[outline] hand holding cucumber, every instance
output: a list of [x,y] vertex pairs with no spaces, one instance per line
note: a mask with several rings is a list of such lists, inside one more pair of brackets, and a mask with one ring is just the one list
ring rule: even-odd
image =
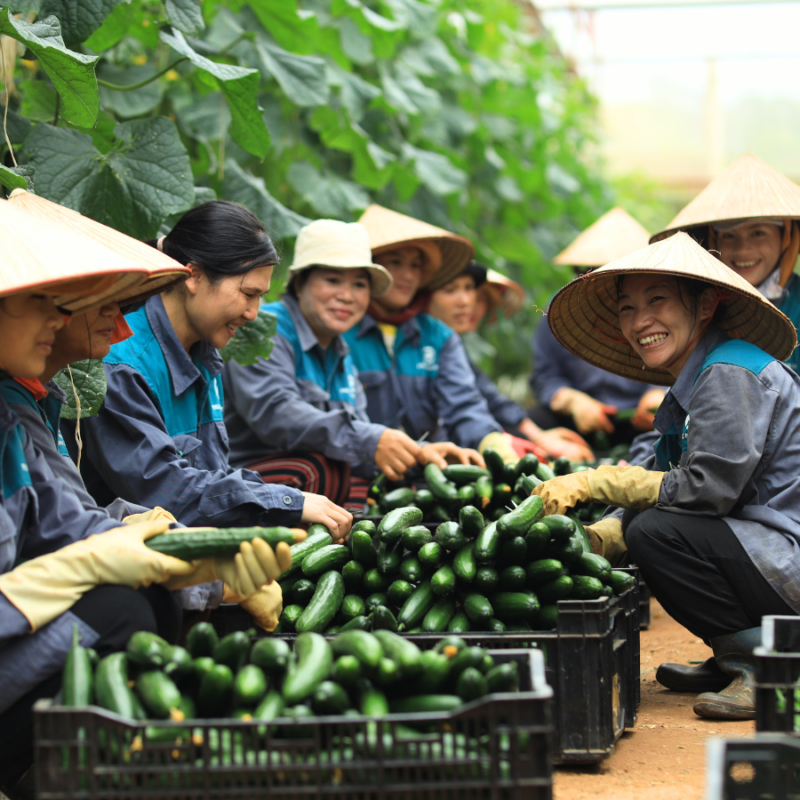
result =
[[579,432],[585,434],[597,431],[603,431],[609,434],[613,433],[615,429],[610,417],[618,411],[616,406],[604,404],[584,393],[568,387],[563,387],[554,394],[550,404],[553,411],[557,413],[569,414],[574,420]]
[[412,467],[418,463],[422,449],[419,444],[402,431],[387,428],[379,439],[374,458],[376,466],[391,481],[398,481]]
[[485,468],[485,463],[483,458],[477,450],[460,447],[451,442],[436,442],[423,445],[417,461],[423,466],[433,462],[443,470],[450,464],[474,465]]
[[349,533],[353,522],[353,517],[351,513],[340,507],[324,496],[303,491],[304,501],[302,516],[303,525],[317,523],[324,525],[329,531],[334,543],[339,543],[344,541]]

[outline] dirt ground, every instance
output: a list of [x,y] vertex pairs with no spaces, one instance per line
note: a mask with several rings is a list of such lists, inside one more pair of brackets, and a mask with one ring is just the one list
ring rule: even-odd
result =
[[592,768],[569,767],[557,769],[554,775],[554,800],[581,800],[585,798],[610,800],[702,800],[705,789],[705,740],[711,736],[733,737],[751,735],[755,730],[753,722],[703,721],[692,712],[693,695],[666,691],[655,680],[655,669],[665,661],[687,663],[706,659],[711,652],[703,643],[675,621],[653,600],[651,604],[651,624],[649,630],[641,632],[641,703],[635,728],[625,732],[609,758]]

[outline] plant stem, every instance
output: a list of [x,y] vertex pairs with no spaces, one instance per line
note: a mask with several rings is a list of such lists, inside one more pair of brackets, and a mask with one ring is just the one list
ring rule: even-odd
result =
[[117,91],[132,91],[141,88],[150,83],[156,80],[174,68],[179,64],[187,59],[187,57],[181,57],[154,75],[149,78],[134,84],[122,86],[108,82],[97,77],[97,84],[109,89]]

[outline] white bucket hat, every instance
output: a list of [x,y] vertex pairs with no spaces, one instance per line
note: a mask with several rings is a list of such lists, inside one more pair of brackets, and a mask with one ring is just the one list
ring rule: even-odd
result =
[[384,295],[392,285],[392,277],[385,268],[373,262],[367,229],[359,223],[350,223],[329,219],[321,219],[308,224],[300,230],[296,242],[293,262],[288,271],[290,281],[299,273],[315,266],[337,269],[364,269],[369,273],[371,280],[371,293],[374,298]]

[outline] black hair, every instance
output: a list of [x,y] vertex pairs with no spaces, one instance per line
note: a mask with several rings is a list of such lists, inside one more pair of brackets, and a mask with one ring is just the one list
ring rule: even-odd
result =
[[[685,308],[696,316],[697,312],[697,300],[707,288],[718,288],[713,284],[709,283],[702,280],[693,278],[671,275],[676,281],[678,285],[679,294],[681,301]],[[716,308],[710,323],[715,324],[721,322],[726,313],[726,307],[720,303]],[[619,275],[615,280],[618,301],[622,288],[622,283],[627,275]],[[693,307],[688,304],[684,296],[684,290],[694,302]]]
[[[201,269],[211,284],[215,284],[227,277],[242,275],[259,266],[275,265],[280,261],[276,248],[261,222],[254,214],[241,205],[223,200],[215,200],[200,205],[186,212],[164,239],[161,248],[165,254],[184,265],[195,264]],[[148,244],[157,248],[158,240],[148,240]]]
[[486,282],[487,278],[488,268],[481,264],[475,261],[471,261],[464,269],[461,273],[454,277],[451,281],[455,280],[458,278],[468,276],[472,278],[476,289]]

